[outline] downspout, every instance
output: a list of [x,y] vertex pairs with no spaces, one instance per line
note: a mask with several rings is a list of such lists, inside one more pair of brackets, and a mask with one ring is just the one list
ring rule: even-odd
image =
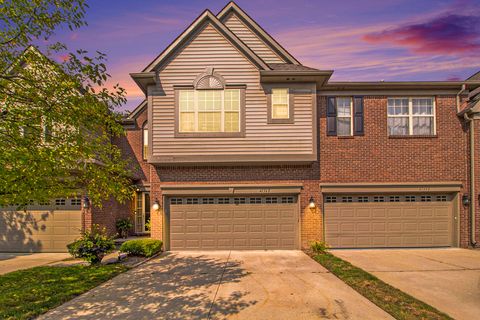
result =
[[462,84],[461,90],[457,93],[456,98],[457,112],[458,114],[461,110],[460,109],[461,102],[460,97],[461,94],[467,90],[466,84]]
[[475,150],[474,127],[474,123],[473,118],[470,118],[466,112],[463,117],[469,124],[469,134],[470,156],[470,208],[471,226],[470,241],[472,246],[475,247],[477,243],[475,236],[476,227],[475,214],[475,205],[476,201],[475,196],[475,169],[474,165],[475,163],[474,158]]

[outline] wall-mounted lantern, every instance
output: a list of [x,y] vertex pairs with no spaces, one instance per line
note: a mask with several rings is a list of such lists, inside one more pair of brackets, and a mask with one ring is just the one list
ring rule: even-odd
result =
[[316,208],[316,204],[314,199],[312,195],[309,200],[309,207],[310,209],[314,209]]
[[467,194],[463,194],[462,199],[462,203],[464,206],[468,206],[470,203],[469,195]]
[[158,211],[160,208],[160,204],[158,200],[159,199],[155,199],[154,204],[153,202],[152,208],[153,210]]
[[83,199],[83,207],[84,209],[88,209],[90,206],[90,201],[89,197],[85,195]]

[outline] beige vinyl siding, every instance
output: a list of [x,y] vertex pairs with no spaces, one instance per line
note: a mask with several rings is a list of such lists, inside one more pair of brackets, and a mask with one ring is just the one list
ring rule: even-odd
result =
[[279,56],[260,38],[243,22],[233,12],[225,18],[224,23],[234,34],[248,46],[262,59],[267,63],[283,63],[287,62]]
[[[169,59],[159,72],[160,84],[155,88],[149,87],[149,103],[152,107],[151,115],[152,119],[151,129],[152,139],[152,156],[156,157],[231,155],[314,155],[313,121],[315,97],[314,84],[306,84],[289,91],[294,95],[295,115],[295,124],[267,124],[267,97],[260,83],[258,69],[235,47],[211,25],[207,24],[175,55]],[[236,138],[217,137],[207,138],[203,137],[175,138],[175,112],[174,85],[192,85],[196,76],[204,71],[207,66],[214,67],[214,70],[223,76],[227,84],[239,84],[246,85],[245,136]]]

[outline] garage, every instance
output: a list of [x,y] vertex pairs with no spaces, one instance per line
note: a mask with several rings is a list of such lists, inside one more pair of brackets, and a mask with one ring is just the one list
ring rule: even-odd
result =
[[239,195],[231,196],[172,197],[168,199],[169,205],[169,234],[170,250],[254,250],[275,249],[290,250],[299,248],[299,222],[298,197],[294,195],[271,195],[267,196],[253,195]]
[[80,199],[56,199],[51,202],[27,206],[25,211],[17,211],[17,206],[7,207],[0,209],[0,252],[67,252],[66,245],[79,237],[82,227],[81,203]]
[[324,199],[325,237],[327,244],[334,248],[429,247],[446,247],[455,245],[454,208],[454,194],[424,193],[398,194],[325,194]]

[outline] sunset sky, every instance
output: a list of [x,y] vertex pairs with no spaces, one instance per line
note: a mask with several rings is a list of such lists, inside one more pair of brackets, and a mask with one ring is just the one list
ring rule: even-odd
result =
[[[314,68],[335,70],[332,80],[336,81],[455,80],[464,79],[480,69],[480,0],[354,0],[350,1],[344,0],[237,0],[237,4],[241,7],[303,64]],[[132,110],[143,98],[143,94],[129,77],[129,72],[139,72],[167,46],[206,8],[217,14],[229,1],[169,0],[106,0],[96,1],[90,0],[86,18],[89,26],[73,31],[62,30],[52,39],[66,42],[70,50],[81,48],[91,51],[98,50],[107,54],[109,71],[113,79],[127,89],[128,102],[124,109]]]

